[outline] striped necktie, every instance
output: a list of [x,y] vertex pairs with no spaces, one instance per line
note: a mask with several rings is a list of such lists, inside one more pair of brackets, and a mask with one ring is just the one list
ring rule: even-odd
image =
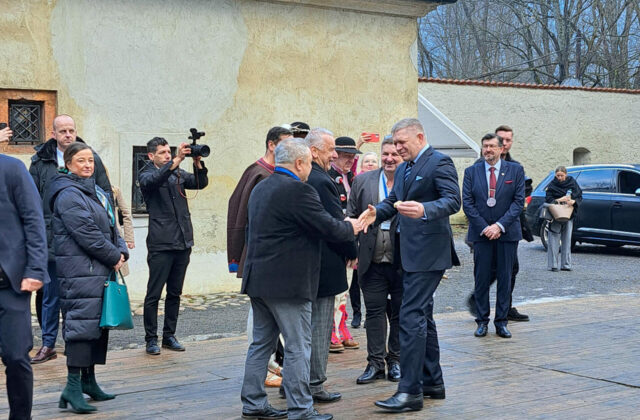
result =
[[409,161],[405,169],[404,178],[404,182],[406,183],[411,173],[412,167],[415,163],[414,161]]

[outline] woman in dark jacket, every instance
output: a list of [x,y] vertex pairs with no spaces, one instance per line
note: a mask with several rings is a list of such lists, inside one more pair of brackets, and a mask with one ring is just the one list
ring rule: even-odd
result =
[[[552,271],[558,271],[558,264],[563,271],[571,271],[571,240],[573,221],[577,213],[579,205],[582,200],[582,192],[578,184],[575,179],[567,174],[567,170],[564,166],[560,166],[556,169],[554,178],[547,187],[545,201],[548,203],[563,203],[574,207],[570,220],[566,222],[562,222],[552,221],[549,226],[549,234],[547,251],[548,257],[548,269]],[[560,265],[558,256],[559,252],[561,252]]]
[[99,328],[105,282],[113,271],[119,269],[128,257],[127,244],[119,237],[115,224],[115,216],[107,195],[91,177],[94,170],[94,159],[91,149],[83,143],[75,142],[64,152],[64,162],[69,174],[59,174],[53,179],[49,192],[48,202],[53,212],[52,227],[58,278],[60,282],[60,297],[63,316],[63,333],[68,370],[68,381],[60,399],[59,408],[66,408],[69,402],[75,412],[84,413],[97,410],[83,399],[83,392],[96,401],[112,399],[116,396],[104,393],[96,382],[94,364],[105,364],[108,341],[108,330]]

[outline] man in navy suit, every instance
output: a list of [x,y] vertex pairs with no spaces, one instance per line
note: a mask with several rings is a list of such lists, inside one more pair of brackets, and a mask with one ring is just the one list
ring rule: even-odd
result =
[[507,328],[507,319],[510,303],[512,271],[517,254],[517,246],[522,237],[520,214],[524,205],[524,170],[519,164],[500,159],[504,147],[502,137],[492,133],[482,137],[482,152],[484,160],[476,163],[465,170],[463,185],[463,209],[469,221],[468,241],[473,241],[476,313],[476,321],[478,326],[474,336],[481,337],[486,336],[490,313],[489,292],[492,275],[492,265],[496,266],[497,294],[494,322],[497,334],[504,338],[510,338],[511,334]]
[[397,391],[390,399],[375,402],[377,406],[393,412],[423,409],[423,397],[444,398],[445,392],[439,357],[439,349],[436,326],[433,317],[433,295],[446,269],[460,264],[454,248],[449,216],[460,210],[461,202],[457,174],[451,158],[433,149],[427,142],[420,120],[408,118],[397,122],[392,129],[393,140],[398,152],[404,161],[397,169],[393,188],[389,196],[375,207],[371,206],[358,218],[365,227],[375,222],[376,226],[398,214],[395,244],[399,244],[398,256],[403,272],[403,294],[400,312],[400,365],[402,374]]
[[[47,244],[41,200],[35,185],[24,164],[16,159],[0,154],[0,212],[2,219],[0,226],[0,351],[2,355],[2,361],[6,367],[6,385],[10,410],[9,419],[31,419],[33,388],[33,375],[30,363],[29,352],[32,348],[33,340],[31,329],[31,319],[30,304],[31,293],[41,288],[44,282],[48,282],[47,267]],[[5,141],[10,137],[11,131],[6,128],[0,131],[0,142]]]

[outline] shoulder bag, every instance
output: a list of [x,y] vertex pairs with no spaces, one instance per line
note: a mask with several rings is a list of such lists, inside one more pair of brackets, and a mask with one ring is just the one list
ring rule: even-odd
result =
[[100,327],[107,329],[118,329],[122,330],[133,329],[133,321],[127,287],[123,277],[121,273],[113,271],[105,283],[102,306],[102,310],[100,322]]

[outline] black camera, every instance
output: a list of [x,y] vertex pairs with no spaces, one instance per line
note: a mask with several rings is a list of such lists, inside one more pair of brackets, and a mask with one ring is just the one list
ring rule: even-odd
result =
[[205,145],[200,145],[196,144],[196,141],[206,134],[203,132],[199,132],[195,127],[190,129],[191,134],[188,138],[192,140],[192,144],[188,146],[192,152],[188,155],[193,158],[198,157],[208,157],[210,154],[210,150],[209,146]]

